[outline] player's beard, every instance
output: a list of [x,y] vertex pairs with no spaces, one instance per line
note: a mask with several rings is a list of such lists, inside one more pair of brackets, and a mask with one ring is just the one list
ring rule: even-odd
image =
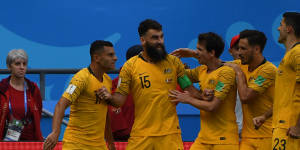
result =
[[284,43],[285,41],[285,37],[284,39],[283,35],[280,34],[278,40],[279,43]]
[[[167,53],[165,50],[165,48],[163,44],[160,44],[152,45],[148,43],[145,43],[145,49],[147,53],[147,54],[151,60],[152,62],[156,63],[161,61],[165,59],[166,59]],[[159,48],[160,46],[160,50]]]
[[246,57],[248,59],[242,58],[241,59],[242,63],[241,61],[242,65],[246,65],[253,61],[253,60],[255,56],[254,57],[254,52],[250,52],[252,53],[250,55]]

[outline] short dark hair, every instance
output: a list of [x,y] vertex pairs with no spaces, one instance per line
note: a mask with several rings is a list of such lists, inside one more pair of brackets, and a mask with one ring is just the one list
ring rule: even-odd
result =
[[143,21],[142,21],[139,26],[138,28],[138,32],[140,37],[144,35],[145,35],[146,32],[150,29],[154,29],[160,31],[162,30],[162,25],[156,21],[151,19],[147,19]]
[[215,50],[215,57],[219,58],[223,51],[224,51],[224,47],[225,45],[223,40],[220,36],[215,33],[211,32],[207,32],[209,33],[205,33],[199,34],[198,39],[198,43],[203,42],[204,42],[206,47],[207,51],[212,52],[210,51]]
[[138,55],[142,50],[143,52],[143,47],[140,45],[136,45],[132,46],[127,50],[126,55],[126,60],[128,60],[132,57]]
[[296,37],[300,38],[300,13],[296,12],[285,12],[283,15],[285,23],[286,23],[286,25],[292,26],[293,30],[294,28],[295,35]]
[[97,51],[102,51],[104,48],[104,46],[111,47],[113,47],[113,44],[111,42],[102,40],[97,40],[93,42],[90,47],[90,54],[91,58]]
[[247,39],[250,46],[254,46],[256,45],[260,46],[261,50],[261,52],[263,52],[267,39],[264,33],[257,30],[247,30],[247,29],[240,32],[240,39],[245,39],[245,38]]

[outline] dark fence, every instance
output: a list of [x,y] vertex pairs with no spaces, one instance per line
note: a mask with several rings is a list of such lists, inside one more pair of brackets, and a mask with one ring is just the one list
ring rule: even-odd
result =
[[[45,84],[46,86],[45,75],[48,74],[73,74],[77,73],[80,69],[28,69],[26,73],[27,74],[39,74],[40,76],[40,90],[43,101],[45,98]],[[10,71],[7,69],[0,69],[0,74],[10,74]],[[115,70],[107,72],[109,74],[118,74],[119,72],[119,70]]]
[[[46,86],[45,75],[48,74],[73,74],[77,73],[80,69],[28,69],[26,73],[27,74],[39,74],[40,78],[40,89],[41,95],[43,100],[45,100],[45,84]],[[50,112],[50,111],[43,108],[42,112],[47,116],[53,117],[53,113]],[[10,74],[10,71],[7,69],[0,69],[0,74]],[[119,72],[119,70],[116,70],[107,72],[109,74],[118,74]],[[63,119],[62,123],[65,125],[69,124],[68,123],[68,121],[64,119]]]

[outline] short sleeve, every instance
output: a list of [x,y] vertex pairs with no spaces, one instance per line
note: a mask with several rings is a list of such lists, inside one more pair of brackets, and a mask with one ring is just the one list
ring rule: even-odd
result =
[[248,85],[248,87],[260,93],[261,94],[265,92],[270,86],[274,85],[276,73],[276,68],[270,65],[265,67],[264,67],[257,72],[257,74],[256,78],[250,81]]
[[77,100],[77,99],[82,92],[85,87],[87,83],[87,76],[86,78],[83,71],[81,71],[74,75],[74,76],[71,80],[68,86],[63,95],[63,97],[67,99],[72,103]]
[[300,83],[300,48],[298,49],[297,49],[291,54],[290,59],[291,65],[293,69],[296,73],[296,82]]
[[133,61],[127,61],[122,68],[119,75],[119,78],[116,92],[121,93],[123,95],[128,95],[128,94],[130,90],[130,86],[132,78],[132,73]]
[[189,78],[191,81],[191,82],[196,83],[200,82],[199,81],[199,68],[198,70],[199,67],[192,69],[186,69],[186,73]]
[[216,97],[221,100],[224,100],[232,88],[235,84],[235,73],[233,69],[229,67],[225,66],[224,69],[219,72],[217,79],[217,83],[215,89],[215,97]]
[[177,74],[177,78],[184,76],[186,74],[185,71],[184,65],[179,58],[178,58],[174,56],[171,55],[169,56],[174,58],[173,61],[174,66],[175,64]]

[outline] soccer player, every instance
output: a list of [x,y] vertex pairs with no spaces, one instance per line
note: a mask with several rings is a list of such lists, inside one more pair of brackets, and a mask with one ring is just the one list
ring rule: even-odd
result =
[[238,53],[240,58],[239,65],[228,63],[225,65],[231,66],[235,70],[236,74],[237,82],[237,86],[240,99],[242,103],[243,113],[243,118],[242,139],[240,145],[240,150],[266,150],[271,149],[272,123],[271,115],[265,117],[265,122],[259,128],[255,126],[253,122],[253,118],[259,116],[263,115],[271,110],[272,108],[274,93],[274,86],[276,71],[276,67],[270,62],[266,60],[262,53],[264,49],[266,42],[267,38],[262,32],[255,30],[245,30],[240,33],[238,46],[239,48]]
[[115,149],[115,148],[112,142],[112,138],[109,121],[108,113],[107,111],[108,107],[106,103],[98,98],[95,91],[105,86],[110,91],[112,86],[111,79],[105,72],[112,70],[115,68],[116,57],[112,43],[107,41],[97,40],[91,44],[90,51],[91,59],[91,63],[88,67],[83,69],[76,73],[59,101],[56,105],[52,125],[52,131],[48,136],[44,143],[44,150],[53,149],[57,143],[60,132],[60,126],[64,115],[65,109],[69,106],[71,106],[69,122],[64,134],[63,143],[63,149],[83,149],[87,150],[92,149],[107,150],[105,138],[108,143],[109,149]]
[[123,65],[119,77],[119,85],[115,93],[112,95],[104,88],[98,91],[99,95],[115,106],[121,106],[124,102],[128,94],[131,93],[133,97],[135,110],[135,118],[127,147],[128,150],[160,149],[171,149],[182,150],[183,146],[176,108],[175,104],[171,102],[171,98],[168,96],[169,90],[175,90],[178,81],[181,88],[197,94],[197,92],[188,78],[185,73],[184,66],[180,60],[176,57],[168,54],[165,50],[164,43],[164,37],[161,24],[154,20],[148,19],[141,22],[138,29],[141,43],[143,50],[141,54],[130,59]]
[[280,33],[279,37],[278,42],[283,44],[286,48],[286,52],[284,56],[279,65],[278,70],[276,75],[275,86],[275,93],[273,111],[273,136],[272,141],[273,149],[298,150],[300,149],[300,84],[300,13],[296,12],[287,12],[283,14],[283,18],[278,29]]
[[177,98],[173,102],[187,103],[199,109],[200,109],[201,129],[197,138],[191,148],[191,150],[239,150],[239,140],[235,114],[236,96],[235,72],[231,67],[225,66],[219,58],[224,49],[224,43],[221,37],[214,33],[210,32],[201,34],[198,36],[197,49],[196,51],[184,48],[175,50],[172,54],[181,57],[194,57],[198,59],[200,66],[194,69],[187,71],[187,74],[192,81],[193,82],[199,82],[200,88],[214,90],[214,95],[211,101],[205,101],[201,99],[194,98],[188,91],[183,92],[175,91],[170,91],[170,96]]

